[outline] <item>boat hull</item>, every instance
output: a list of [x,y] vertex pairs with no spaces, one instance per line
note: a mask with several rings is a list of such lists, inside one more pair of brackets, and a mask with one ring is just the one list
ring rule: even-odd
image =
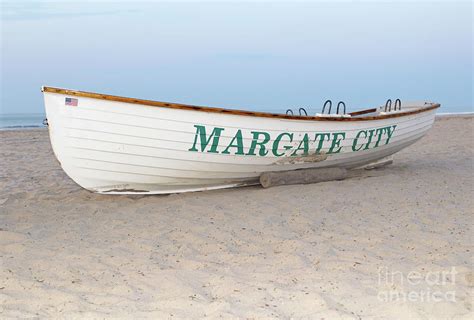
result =
[[315,121],[281,118],[266,118],[222,112],[170,108],[49,92],[44,92],[46,111],[53,150],[63,169],[76,183],[93,192],[116,194],[160,194],[218,189],[255,184],[262,172],[331,167],[356,168],[391,155],[417,141],[429,130],[434,122],[435,109],[402,116],[358,121]]

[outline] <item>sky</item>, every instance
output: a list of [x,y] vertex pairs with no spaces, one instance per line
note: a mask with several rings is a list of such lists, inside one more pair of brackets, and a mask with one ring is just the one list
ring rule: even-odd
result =
[[326,99],[345,101],[349,111],[381,105],[388,99],[424,100],[442,103],[441,112],[473,111],[473,6],[471,1],[353,2],[334,1],[298,2],[127,2],[122,1],[82,2],[1,1],[1,72],[0,113],[43,113],[44,107],[40,90],[43,85],[163,101],[251,110],[283,112],[288,108],[305,107],[312,113],[319,112]]

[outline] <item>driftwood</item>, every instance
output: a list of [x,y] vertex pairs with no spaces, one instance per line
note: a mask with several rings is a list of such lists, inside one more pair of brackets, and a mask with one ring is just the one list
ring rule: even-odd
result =
[[265,172],[260,175],[260,184],[265,188],[281,185],[305,184],[336,180],[342,180],[346,178],[347,174],[347,170],[342,168],[314,168],[312,169],[303,169],[288,171]]

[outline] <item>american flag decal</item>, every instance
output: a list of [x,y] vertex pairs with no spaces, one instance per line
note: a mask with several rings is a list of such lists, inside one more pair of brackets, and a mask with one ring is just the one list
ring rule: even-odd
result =
[[70,106],[78,106],[78,99],[72,98],[70,98],[66,97],[65,100],[65,105]]

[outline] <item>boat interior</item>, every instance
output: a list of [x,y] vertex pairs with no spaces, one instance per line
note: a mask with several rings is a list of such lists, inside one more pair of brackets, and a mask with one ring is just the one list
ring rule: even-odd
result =
[[404,103],[399,99],[392,100],[388,99],[385,104],[378,107],[351,112],[347,112],[346,104],[342,101],[333,104],[332,100],[326,100],[322,107],[321,112],[314,115],[308,113],[305,108],[287,109],[286,113],[275,113],[221,108],[174,103],[140,99],[74,90],[42,86],[42,91],[45,92],[70,96],[82,97],[126,103],[158,107],[215,113],[234,115],[250,116],[266,118],[277,118],[301,120],[326,121],[354,121],[377,120],[384,118],[398,117],[413,114],[419,113],[438,108],[440,105],[436,103],[426,102]]
[[[402,111],[402,103],[400,99],[393,100],[388,99],[385,104],[374,108],[367,109],[351,112],[346,112],[346,104],[340,100],[334,108],[331,100],[326,100],[320,112],[315,114],[316,117],[329,118],[350,118],[373,117],[396,114],[399,113],[420,110],[431,107],[436,104],[427,102],[409,103],[405,104]],[[287,109],[286,115],[290,115],[309,116],[305,108],[298,108],[298,115],[291,109]]]

